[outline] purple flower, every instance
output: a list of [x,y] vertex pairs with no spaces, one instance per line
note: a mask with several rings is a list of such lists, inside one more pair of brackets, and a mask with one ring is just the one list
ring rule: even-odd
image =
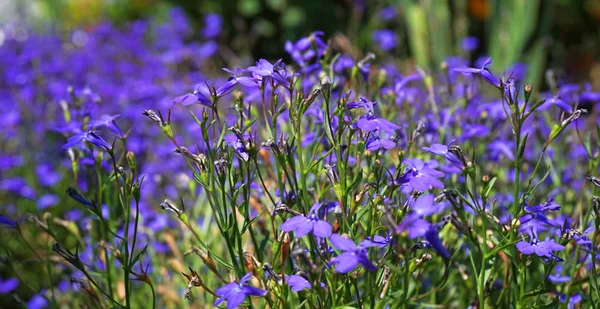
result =
[[[572,295],[569,297],[569,302],[567,305],[567,309],[571,309],[575,308],[575,305],[582,301],[583,298],[582,298],[581,294],[577,293]],[[566,294],[560,294],[559,299],[560,302],[563,303],[566,301]]]
[[88,142],[104,151],[108,151],[113,147],[109,144],[101,137],[95,131],[89,130],[90,131],[80,133],[73,136],[68,139],[66,144],[62,145],[63,149],[67,149],[75,146],[79,144],[84,141]]
[[396,181],[401,184],[407,186],[410,190],[424,191],[428,190],[432,187],[443,188],[444,184],[436,178],[444,177],[444,173],[443,173],[433,169],[437,167],[437,162],[433,161],[430,161],[426,163],[419,159],[416,158],[412,159],[405,159],[404,163],[408,165],[405,174]]
[[333,246],[342,252],[331,260],[328,265],[330,266],[335,265],[335,270],[340,273],[347,273],[355,269],[359,264],[369,271],[374,271],[378,268],[368,259],[367,252],[368,254],[367,247],[363,246],[364,244],[357,246],[355,244],[352,240],[345,238],[338,234],[331,234],[330,240]]
[[235,135],[234,134],[230,134],[226,136],[225,136],[224,140],[234,149],[236,154],[244,161],[248,161],[249,159],[249,155],[248,151],[241,140]]
[[439,236],[437,228],[437,224],[435,225],[431,225],[425,234],[425,238],[429,243],[431,246],[438,254],[439,255],[446,260],[449,260],[451,256],[447,249],[444,247],[442,242]]
[[4,294],[9,293],[16,289],[19,285],[19,283],[20,283],[18,279],[13,277],[6,280],[2,280],[0,277],[0,294]]
[[346,107],[349,109],[364,108],[367,113],[372,113],[374,110],[374,106],[378,103],[374,101],[370,101],[363,97],[362,97],[357,101],[347,103]]
[[384,248],[389,245],[392,241],[392,234],[390,233],[385,237],[378,235],[374,236],[372,241],[371,242],[371,237],[367,237],[366,239],[362,241],[360,245],[364,247],[372,247],[376,246],[381,249],[382,248]]
[[559,251],[565,249],[565,247],[561,245],[554,242],[554,240],[550,240],[547,238],[543,241],[539,241],[537,235],[537,231],[535,228],[527,231],[530,236],[530,242],[521,241],[516,244],[517,249],[522,253],[528,255],[534,253],[540,257],[553,258],[557,258],[551,251]]
[[47,308],[48,302],[46,298],[42,296],[42,292],[39,294],[37,294],[32,297],[27,303],[27,308],[30,309],[38,309]]
[[261,60],[257,61],[255,66],[250,66],[247,70],[252,73],[256,76],[264,78],[264,77],[268,77],[272,78],[279,83],[284,86],[289,86],[289,82],[287,80],[287,72],[283,63],[281,59],[276,62],[272,64],[268,61],[264,59],[259,59]]
[[1,215],[0,216],[0,225],[6,225],[10,227],[16,227],[17,225],[17,223],[13,220],[5,216]]
[[318,237],[325,238],[330,236],[332,232],[332,226],[327,222],[319,219],[318,215],[318,211],[322,205],[322,203],[316,203],[310,209],[308,217],[301,215],[296,216],[289,219],[281,225],[281,230],[287,232],[295,231],[296,235],[298,238],[302,237],[310,232],[314,235]]
[[375,30],[377,31],[373,31],[372,37],[373,39],[382,50],[388,51],[392,49],[398,45],[397,40],[395,35],[393,31],[389,30]]
[[434,203],[435,198],[433,194],[426,194],[418,197],[418,199],[412,203],[411,208],[415,214],[422,217],[430,215],[438,211],[438,207]]
[[424,236],[429,229],[432,224],[421,218],[415,213],[411,213],[403,219],[401,223],[396,227],[396,232],[402,232],[407,231],[410,239],[414,239],[415,238]]
[[486,67],[492,63],[491,57],[486,59],[480,69],[474,68],[455,68],[454,71],[464,74],[464,75],[477,74],[487,82],[492,85],[498,88],[501,86],[500,80],[491,73]]
[[307,280],[303,277],[299,275],[290,275],[285,277],[285,280],[290,287],[293,292],[298,292],[302,290],[307,289],[311,290],[312,286],[308,280]]
[[382,118],[377,118],[371,115],[365,115],[359,119],[356,123],[356,127],[366,132],[376,132],[374,131],[385,132],[390,134],[394,134],[396,130],[400,130],[401,127],[389,121]]
[[462,170],[464,166],[460,160],[453,154],[448,151],[448,147],[452,145],[454,143],[453,142],[448,145],[448,146],[440,144],[433,144],[429,147],[423,147],[422,150],[426,151],[432,154],[441,156],[445,157],[447,161],[455,167]]
[[479,39],[473,36],[467,36],[469,37],[465,37],[462,41],[462,49],[468,52],[471,52],[475,50],[479,47]]
[[553,211],[560,210],[561,206],[558,204],[554,202],[553,198],[549,198],[546,202],[539,205],[534,206],[530,207],[525,207],[525,211],[529,212],[530,213],[540,213],[548,211]]
[[186,106],[196,103],[210,107],[212,106],[213,90],[212,92],[213,87],[207,82],[202,82],[196,86],[193,93],[188,93],[180,96],[174,99],[173,102],[175,104],[180,104]]
[[563,283],[571,281],[571,277],[566,275],[562,275],[563,266],[561,264],[557,264],[555,267],[555,273],[548,276],[548,279],[553,283]]
[[250,286],[248,282],[253,278],[252,273],[248,273],[238,282],[232,282],[221,287],[215,292],[220,298],[215,301],[214,306],[217,306],[227,299],[227,308],[230,309],[236,308],[242,304],[247,296],[258,296],[262,297],[266,295],[267,291],[257,288]]
[[92,121],[91,126],[95,128],[104,126],[108,128],[111,132],[120,137],[124,137],[125,135],[115,122],[115,119],[121,116],[117,114],[117,115],[110,116],[112,115],[102,115],[99,120]]
[[388,150],[393,148],[397,146],[395,141],[391,139],[378,137],[373,135],[370,135],[365,144],[367,150],[371,151],[375,151],[380,149],[382,148]]
[[207,14],[204,18],[204,27],[202,30],[202,34],[204,38],[209,39],[214,39],[220,34],[223,22],[223,20],[221,16],[217,14],[211,13],[212,14]]

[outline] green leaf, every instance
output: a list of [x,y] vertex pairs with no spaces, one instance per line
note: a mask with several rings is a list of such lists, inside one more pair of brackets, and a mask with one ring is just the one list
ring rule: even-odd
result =
[[146,246],[132,259],[130,264],[129,266],[130,268],[137,263],[138,260],[145,254],[147,250],[148,244],[146,244]]

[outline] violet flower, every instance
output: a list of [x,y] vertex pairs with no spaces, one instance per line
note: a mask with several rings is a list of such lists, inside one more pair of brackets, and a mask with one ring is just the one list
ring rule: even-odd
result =
[[258,296],[262,297],[266,295],[267,291],[249,285],[249,282],[253,277],[252,273],[248,273],[238,282],[232,282],[221,287],[214,292],[220,297],[215,301],[214,306],[217,306],[226,300],[227,302],[227,308],[230,309],[236,308],[242,304],[247,296]]
[[534,228],[527,231],[530,237],[529,242],[521,241],[516,244],[517,249],[522,253],[528,255],[535,253],[537,256],[555,259],[557,257],[551,252],[555,251],[559,251],[565,249],[565,247],[561,245],[556,243],[548,238],[543,241],[539,241],[537,234],[537,229]]
[[332,230],[332,226],[327,222],[319,219],[318,215],[318,211],[322,205],[322,203],[315,203],[311,208],[308,214],[308,217],[301,215],[296,216],[289,219],[281,225],[281,230],[286,232],[290,232],[294,231],[297,238],[302,237],[310,232],[312,232],[315,236],[323,238],[331,236]]
[[286,78],[287,78],[287,72],[283,63],[281,59],[276,62],[272,64],[268,61],[264,59],[259,59],[261,60],[257,61],[255,66],[251,66],[246,69],[252,73],[256,76],[264,78],[264,77],[268,77],[272,78],[280,84],[287,87],[289,83]]
[[492,63],[491,57],[486,59],[481,68],[455,68],[454,71],[464,74],[464,75],[477,74],[487,82],[492,85],[498,88],[501,86],[501,81],[490,72],[486,67]]
[[369,271],[374,271],[378,268],[368,259],[368,247],[363,244],[356,245],[353,241],[338,234],[332,234],[330,238],[331,243],[334,247],[342,252],[331,260],[328,265],[330,266],[335,265],[335,270],[340,273],[347,273],[355,269],[359,264]]
[[6,280],[1,279],[0,277],[0,294],[4,294],[9,293],[16,289],[19,286],[20,282],[17,278],[13,277]]
[[311,290],[312,286],[308,280],[307,280],[303,277],[299,275],[290,275],[285,277],[285,280],[290,287],[293,292],[298,292],[302,290],[307,289]]
[[548,211],[555,211],[560,210],[561,206],[555,202],[554,202],[553,198],[549,198],[546,202],[539,205],[534,206],[530,207],[525,207],[525,211],[529,212],[530,213],[540,213]]
[[384,132],[391,134],[394,134],[396,130],[400,130],[401,127],[389,121],[382,118],[376,118],[371,114],[361,117],[356,123],[356,127],[366,132],[373,132],[377,131]]
[[395,181],[407,187],[412,190],[423,191],[429,190],[431,187],[442,188],[444,187],[444,183],[437,179],[444,176],[445,174],[433,169],[437,167],[437,162],[433,161],[424,162],[419,159],[416,158],[412,159],[405,159],[403,162],[407,164],[407,168],[405,174]]
[[109,144],[101,137],[95,131],[89,130],[90,131],[83,132],[75,135],[71,137],[67,140],[67,143],[62,146],[63,149],[67,149],[75,146],[79,144],[84,141],[90,142],[93,145],[101,149],[101,150],[108,151],[113,147]]

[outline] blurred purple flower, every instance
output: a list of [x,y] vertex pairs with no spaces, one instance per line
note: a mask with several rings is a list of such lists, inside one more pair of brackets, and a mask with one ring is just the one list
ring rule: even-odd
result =
[[396,36],[394,32],[390,30],[374,30],[372,36],[373,39],[382,50],[388,51],[396,47],[398,44]]
[[207,14],[204,18],[204,27],[202,30],[202,34],[204,38],[209,39],[213,39],[217,37],[220,33],[222,28],[223,20],[221,16],[217,14],[211,13],[212,14]]
[[299,275],[290,275],[285,277],[285,280],[290,287],[293,292],[298,292],[302,290],[307,289],[311,290],[312,286],[308,280],[307,280],[303,277]]
[[16,289],[19,285],[20,281],[16,278],[14,277],[6,280],[2,280],[0,277],[0,294],[4,294],[9,293]]
[[252,273],[248,273],[238,282],[232,282],[221,287],[214,292],[220,297],[215,301],[214,306],[218,306],[219,305],[226,300],[228,309],[232,309],[236,308],[242,304],[247,296],[259,296],[261,297],[266,295],[267,291],[249,285],[249,282],[253,277]]
[[17,225],[17,224],[14,220],[10,219],[7,217],[3,215],[0,215],[0,225],[6,225],[10,227],[16,227]]
[[462,49],[468,52],[472,52],[478,48],[479,46],[479,39],[476,37],[472,36],[468,36],[463,39],[461,45]]

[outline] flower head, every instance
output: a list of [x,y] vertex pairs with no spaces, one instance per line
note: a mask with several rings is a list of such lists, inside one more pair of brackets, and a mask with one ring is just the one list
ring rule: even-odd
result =
[[298,215],[289,219],[281,225],[281,230],[287,232],[295,231],[297,237],[301,237],[311,232],[316,236],[324,238],[330,236],[332,232],[332,226],[327,222],[319,219],[318,215],[318,211],[322,205],[322,203],[317,203],[312,206],[309,212],[309,216]]
[[340,273],[347,273],[355,269],[359,264],[369,271],[373,271],[378,268],[369,260],[367,255],[368,251],[367,252],[368,245],[362,243],[357,246],[353,241],[338,234],[331,234],[330,240],[333,246],[334,247],[342,252],[330,261],[329,266],[335,265],[335,270]]
[[249,285],[249,281],[253,278],[252,273],[248,273],[238,282],[232,282],[221,287],[215,292],[219,298],[215,301],[214,306],[217,306],[226,300],[227,302],[227,308],[230,309],[236,308],[242,304],[247,296],[258,296],[262,297],[266,295],[267,291]]

